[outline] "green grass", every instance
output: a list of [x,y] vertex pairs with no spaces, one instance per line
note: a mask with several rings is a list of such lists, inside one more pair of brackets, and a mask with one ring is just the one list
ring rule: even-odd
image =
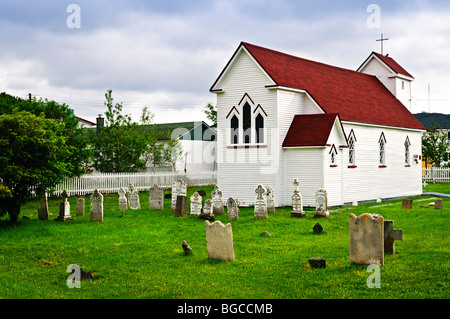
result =
[[[44,298],[55,299],[78,298],[124,298],[205,299],[234,298],[247,299],[355,298],[408,299],[449,298],[449,225],[450,199],[443,199],[444,210],[440,211],[432,208],[420,208],[433,200],[414,201],[413,210],[401,210],[401,200],[382,203],[373,203],[331,212],[328,219],[314,219],[312,210],[307,210],[307,217],[302,219],[290,218],[290,207],[280,208],[266,220],[254,219],[252,208],[240,208],[239,221],[232,221],[235,257],[233,262],[208,260],[205,233],[205,221],[193,216],[175,218],[170,208],[170,199],[165,199],[165,211],[148,210],[148,192],[140,192],[141,210],[118,211],[118,196],[104,195],[104,223],[89,222],[89,197],[86,197],[86,213],[84,217],[75,216],[76,198],[69,198],[74,221],[58,222],[52,220],[57,217],[59,201],[49,200],[49,210],[53,214],[48,222],[38,220],[35,202],[22,208],[22,215],[29,215],[31,219],[20,219],[19,225],[10,225],[5,216],[0,222],[0,298]],[[394,222],[394,227],[403,230],[403,241],[396,241],[396,255],[385,255],[385,264],[381,268],[381,288],[368,288],[366,282],[369,275],[366,266],[351,265],[349,261],[349,244],[348,225],[350,212],[358,216],[363,213],[377,213]],[[94,272],[94,280],[82,280],[80,289],[69,289],[66,284],[69,264],[77,264],[87,272]],[[328,266],[324,269],[312,269],[307,262],[310,257],[324,257]],[[183,239],[193,248],[193,255],[185,256],[181,246]],[[318,221],[322,224],[325,233],[318,235],[313,233],[312,228]],[[204,189],[210,198],[212,187],[188,189],[188,197],[197,189]],[[227,224],[226,214],[215,218]],[[259,236],[264,231],[271,232],[271,237]],[[393,205],[372,208],[368,207],[387,204]]]
[[436,192],[441,193],[450,194],[450,182],[439,182],[437,183],[427,183],[427,186],[423,187],[423,191],[424,190],[428,192]]

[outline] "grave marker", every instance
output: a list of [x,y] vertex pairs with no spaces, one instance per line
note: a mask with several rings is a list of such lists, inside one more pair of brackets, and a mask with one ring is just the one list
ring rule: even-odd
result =
[[179,194],[181,195],[178,195],[176,201],[176,205],[174,213],[175,218],[176,217],[186,217],[187,215],[187,196],[183,194]]
[[413,200],[411,199],[403,199],[402,201],[402,205],[401,209],[407,209],[411,210],[413,205]]
[[171,193],[172,200],[171,209],[174,210],[175,210],[176,206],[177,196],[180,195],[186,195],[187,193],[186,183],[182,180],[180,179],[178,179],[172,183],[172,195]]
[[255,200],[254,209],[254,218],[261,219],[265,219],[268,217],[267,214],[267,203],[265,195],[266,194],[266,190],[263,185],[260,184],[255,190],[255,192],[257,195]]
[[156,184],[154,184],[149,190],[149,209],[156,209],[163,210],[164,208],[164,192],[163,188]]
[[394,229],[394,222],[391,220],[385,220],[384,223],[384,253],[387,254],[395,254],[395,250],[394,241],[397,240],[403,240],[402,235],[402,230],[400,229]]
[[139,193],[132,183],[129,183],[129,185],[126,193],[128,204],[130,209],[135,210],[142,208],[140,206]]
[[213,203],[213,214],[224,214],[224,207],[222,197],[222,192],[216,184],[214,187],[214,189],[211,193],[211,195]]
[[371,264],[384,265],[384,219],[382,216],[375,214],[369,214],[365,213],[358,217],[353,214],[350,214],[349,219],[350,251],[350,262],[357,264]]
[[200,196],[198,192],[195,192],[190,198],[190,214],[196,215],[200,215],[202,207],[202,196]]
[[73,219],[70,214],[70,204],[68,201],[68,197],[69,195],[67,191],[65,190],[63,190],[62,194],[63,200],[60,204],[59,211],[59,216],[54,220],[58,221],[73,220]]
[[37,202],[38,214],[39,221],[40,220],[48,220],[49,218],[48,206],[48,202],[46,193],[44,193],[44,197]]
[[316,191],[315,198],[316,206],[316,210],[314,213],[314,218],[325,218],[329,217],[327,197],[327,193],[325,189],[324,188],[320,188]]
[[273,190],[271,186],[267,186],[266,189],[266,195],[265,193],[267,204],[267,212],[268,214],[273,213],[275,213],[275,207],[274,194]]
[[443,208],[443,203],[442,199],[436,199],[434,204],[434,208],[437,209],[438,209],[442,210]]
[[96,221],[103,222],[103,195],[97,190],[99,189],[95,189],[93,194],[90,197],[90,221]]
[[291,217],[296,217],[301,218],[306,216],[306,214],[303,210],[302,199],[299,188],[300,183],[298,179],[294,179],[293,185],[295,186],[294,193],[292,197],[292,206],[293,210],[291,213]]
[[118,192],[119,196],[119,200],[118,198],[119,204],[119,209],[122,210],[127,210],[128,208],[128,203],[126,195],[126,192],[124,188],[122,187],[120,187]]
[[77,201],[77,206],[76,215],[79,216],[84,216],[85,210],[85,199],[83,198],[78,198]]
[[213,259],[224,260],[231,261],[235,259],[234,254],[233,240],[232,231],[232,227],[230,223],[226,225],[219,221],[215,221],[212,225],[207,219],[205,222],[206,235],[208,258]]
[[238,204],[236,200],[235,199],[230,197],[227,201],[227,215],[228,219],[233,221],[238,220],[239,210]]

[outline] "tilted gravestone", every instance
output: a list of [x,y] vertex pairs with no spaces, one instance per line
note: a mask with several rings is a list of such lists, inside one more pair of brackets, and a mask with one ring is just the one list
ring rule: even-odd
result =
[[211,193],[212,200],[213,204],[213,213],[214,215],[219,214],[224,214],[224,207],[222,197],[222,192],[216,184],[214,187],[214,189]]
[[39,220],[48,220],[49,218],[48,205],[47,196],[48,195],[44,194],[43,198],[39,200],[38,200],[37,204],[38,212],[38,216]]
[[77,201],[77,206],[76,215],[79,216],[84,216],[85,210],[85,199],[83,198],[78,198]]
[[183,194],[181,194],[177,196],[176,205],[174,213],[175,218],[176,217],[186,217],[187,215],[187,196]]
[[267,203],[265,195],[266,191],[266,190],[263,185],[260,184],[255,190],[255,192],[257,195],[255,200],[254,209],[254,218],[261,219],[265,219],[268,217],[267,210]]
[[119,210],[127,210],[128,208],[128,203],[126,195],[126,192],[124,188],[122,187],[121,186],[118,192],[119,196],[118,202],[119,200]]
[[230,197],[227,201],[227,218],[230,220],[238,220],[239,213],[239,209],[237,201],[233,198]]
[[103,222],[103,195],[97,190],[99,189],[95,189],[93,194],[90,197],[90,221],[96,221]]
[[186,195],[187,193],[187,189],[186,184],[183,180],[179,179],[178,179],[172,183],[172,192],[171,196],[172,198],[171,209],[174,210],[175,210],[176,206],[177,196],[180,195]]
[[394,229],[394,222],[391,220],[385,220],[384,223],[384,253],[387,254],[395,254],[395,250],[394,241],[397,240],[403,240],[402,234],[402,230],[398,229]]
[[407,209],[411,210],[413,205],[413,200],[409,199],[403,199],[402,201],[402,205],[401,209]]
[[271,186],[267,186],[266,189],[266,194],[265,194],[267,205],[267,213],[275,213],[275,205],[274,192]]
[[164,208],[164,192],[163,188],[156,184],[154,184],[149,190],[149,209],[156,209],[163,210]]
[[195,192],[190,198],[190,214],[197,215],[198,215],[201,213],[202,205],[202,196],[200,196],[198,192]]
[[73,219],[70,214],[70,204],[68,201],[68,197],[69,195],[67,191],[65,190],[63,190],[62,194],[63,200],[60,204],[59,211],[59,216],[54,220],[58,221],[73,220]]
[[371,264],[384,265],[384,219],[382,216],[375,214],[369,214],[365,213],[358,217],[353,214],[350,214],[349,219],[350,254],[350,262],[357,264]]
[[132,183],[129,183],[129,185],[126,193],[128,204],[130,209],[135,210],[142,208],[140,206],[140,204],[139,193]]
[[306,214],[303,210],[302,199],[299,189],[300,181],[299,183],[298,179],[294,179],[293,185],[295,186],[294,193],[292,197],[292,206],[293,210],[291,213],[291,217],[296,217],[301,218],[306,216]]
[[314,218],[325,218],[329,217],[328,206],[327,193],[325,189],[321,188],[319,188],[316,192],[315,196],[316,208],[315,212],[314,213]]
[[224,260],[231,261],[235,259],[234,252],[232,231],[232,227],[230,223],[226,225],[219,221],[211,223],[207,219],[205,222],[206,235],[208,258],[213,259]]

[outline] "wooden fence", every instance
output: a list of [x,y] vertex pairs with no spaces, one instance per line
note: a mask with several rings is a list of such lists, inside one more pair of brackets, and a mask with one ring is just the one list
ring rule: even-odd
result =
[[436,168],[432,167],[434,168],[423,168],[422,171],[422,181],[429,182],[450,182],[450,168]]
[[54,195],[59,195],[63,190],[67,190],[71,196],[84,195],[92,193],[96,188],[102,193],[117,193],[120,187],[126,188],[131,182],[137,190],[146,190],[156,184],[164,188],[170,188],[176,179],[181,179],[185,181],[188,186],[199,186],[216,184],[217,178],[217,171],[208,171],[206,172],[200,172],[189,174],[185,174],[174,172],[138,173],[99,173],[87,174],[80,177],[67,178],[60,184],[56,188]]

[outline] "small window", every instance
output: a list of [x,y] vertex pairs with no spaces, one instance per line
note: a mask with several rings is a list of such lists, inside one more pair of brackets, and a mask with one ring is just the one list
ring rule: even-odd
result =
[[354,165],[355,163],[355,140],[353,136],[352,135],[349,139],[348,143],[349,147],[349,164]]
[[239,140],[238,136],[239,130],[239,121],[235,114],[230,121],[231,131],[231,144],[238,144]]
[[258,114],[255,120],[256,136],[256,143],[264,143],[264,119],[262,115],[260,114]]
[[246,102],[243,108],[243,135],[244,143],[247,144],[251,143],[251,108],[249,104],[247,103]]
[[402,88],[404,91],[405,87],[405,83],[406,82],[402,81]]
[[404,144],[405,148],[405,165],[410,165],[410,144],[408,136]]
[[383,133],[382,133],[379,140],[379,164],[380,166],[384,166],[386,162],[385,161],[386,156],[385,153],[385,148],[386,140]]

